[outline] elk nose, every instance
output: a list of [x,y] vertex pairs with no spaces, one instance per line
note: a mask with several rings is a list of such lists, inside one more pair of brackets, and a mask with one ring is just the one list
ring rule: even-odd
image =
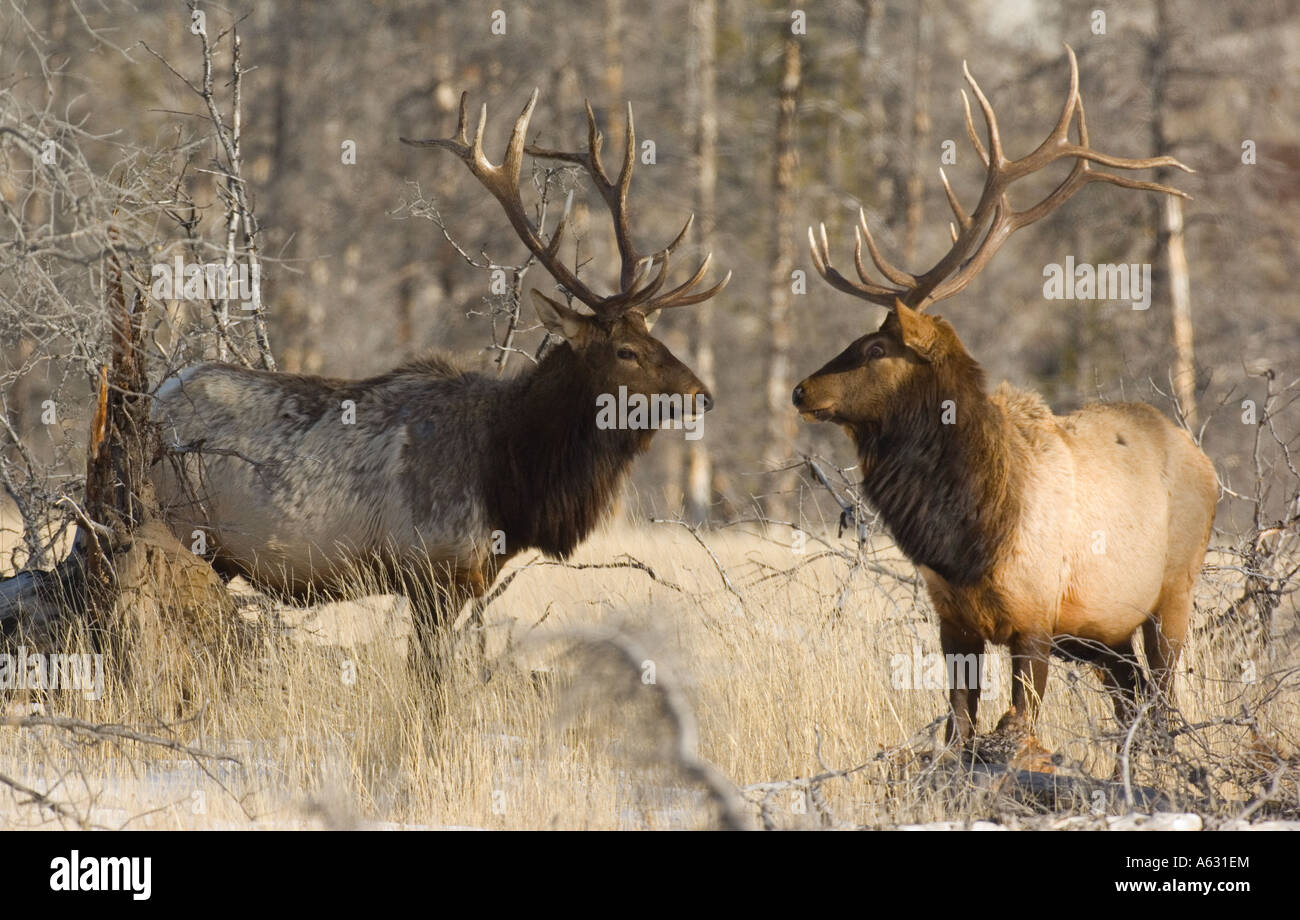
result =
[[710,411],[713,407],[714,403],[712,395],[705,391],[701,391],[695,396],[697,409],[701,414]]
[[793,391],[792,398],[793,405],[797,407],[803,404],[805,394],[802,384],[795,387]]

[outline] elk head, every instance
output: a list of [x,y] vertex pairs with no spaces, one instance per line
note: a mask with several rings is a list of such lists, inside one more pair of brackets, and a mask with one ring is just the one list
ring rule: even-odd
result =
[[931,317],[909,307],[899,299],[878,330],[860,338],[794,389],[793,401],[805,421],[833,421],[854,431],[880,422],[900,406],[900,397],[906,394],[938,393],[940,378],[961,377],[950,372],[958,368],[968,371],[974,365],[951,325],[940,317]]
[[[730,281],[730,272],[712,288],[697,290],[712,261],[709,253],[691,276],[677,286],[665,291],[671,255],[686,237],[693,222],[693,215],[670,244],[651,254],[640,253],[632,240],[627,197],[635,159],[636,144],[631,106],[627,109],[627,131],[621,169],[614,180],[606,173],[601,157],[603,141],[591,105],[587,104],[588,150],[570,153],[526,145],[527,127],[539,95],[536,89],[513,127],[501,165],[492,165],[482,150],[487,108],[483,105],[472,141],[467,135],[466,94],[461,97],[456,138],[402,142],[415,146],[433,146],[453,151],[500,203],[517,235],[566,293],[562,301],[532,289],[533,303],[547,331],[563,340],[572,351],[589,389],[597,394],[625,392],[663,401],[671,415],[703,413],[712,407],[712,396],[699,378],[650,332],[660,310],[693,305],[712,298]],[[536,225],[527,214],[520,195],[519,180],[523,155],[575,164],[588,174],[610,212],[620,260],[619,288],[614,294],[599,295],[560,258],[559,254],[574,199],[570,192],[560,219],[548,238],[543,234],[544,212]],[[591,310],[583,313],[563,301],[576,299]]]
[[[858,434],[909,408],[927,394],[958,395],[962,389],[983,388],[983,375],[947,320],[922,312],[931,304],[961,292],[992,257],[1011,233],[1053,212],[1087,183],[1098,182],[1189,197],[1173,187],[1092,169],[1092,163],[1123,169],[1170,167],[1193,172],[1171,156],[1131,159],[1103,154],[1090,148],[1074,52],[1066,45],[1070,71],[1069,94],[1054,129],[1036,149],[1021,159],[1009,160],[1004,154],[996,118],[984,93],[964,65],[964,75],[980,107],[987,127],[987,149],[975,129],[968,97],[962,92],[967,133],[986,170],[983,192],[973,212],[964,211],[941,168],[940,175],[955,221],[949,226],[953,246],[929,271],[915,275],[894,265],[882,255],[871,234],[863,211],[859,210],[855,252],[856,282],[832,267],[824,223],[817,234],[809,228],[810,249],[816,270],[833,287],[890,310],[880,329],[861,338],[794,389],[793,402],[805,420],[834,421]],[[1074,159],[1073,168],[1055,189],[1032,207],[1017,211],[1006,196],[1011,184],[1061,159]],[[873,279],[862,263],[863,242],[884,281]],[[1077,142],[1070,141],[1070,125],[1076,124]]]

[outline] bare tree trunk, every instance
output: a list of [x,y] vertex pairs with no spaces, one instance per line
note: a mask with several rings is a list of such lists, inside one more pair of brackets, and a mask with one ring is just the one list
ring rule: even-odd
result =
[[[624,85],[623,46],[624,19],[623,0],[604,0],[604,26],[603,37],[605,110],[606,116],[606,150],[621,150],[625,142],[626,125],[623,118],[626,103]],[[681,478],[682,461],[680,444],[666,440],[660,448],[662,466],[660,473],[671,508],[677,508],[680,503],[680,494],[676,494]],[[624,494],[620,493],[611,512],[611,519],[623,519],[628,512]]]
[[[1098,397],[1095,388],[1097,355],[1093,353],[1098,341],[1095,332],[1096,311],[1093,300],[1076,300],[1070,305],[1066,315],[1068,332],[1063,363],[1064,375],[1069,382],[1070,392],[1060,394],[1069,396],[1076,404],[1083,404]],[[1071,228],[1072,248],[1075,253],[1084,254],[1092,251],[1092,234],[1089,227],[1082,222],[1074,222]]]
[[605,0],[605,20],[604,39],[606,104],[608,108],[608,129],[606,133],[612,143],[621,140],[624,131],[623,118],[624,103],[623,72],[623,7],[622,0]]
[[903,250],[905,264],[916,264],[917,241],[924,215],[924,188],[923,165],[928,162],[931,127],[929,106],[931,59],[930,55],[931,21],[925,0],[916,0],[914,8],[915,22],[915,37],[912,88],[912,128],[910,166],[906,184],[906,202]]
[[[863,11],[863,26],[859,36],[859,84],[863,84],[875,75],[876,66],[876,36],[879,25],[879,0],[861,0]],[[879,98],[878,93],[875,98]]]
[[[800,44],[797,38],[790,34],[785,40],[782,58],[774,157],[772,227],[769,285],[768,335],[769,346],[767,410],[768,414],[767,450],[770,462],[775,464],[789,458],[796,435],[795,417],[790,405],[790,356],[791,336],[789,313],[794,254],[793,230],[794,222],[793,188],[797,157],[795,142],[797,106],[801,80]],[[793,473],[777,477],[766,503],[768,514],[781,515],[789,508],[787,493],[793,483]]]
[[1169,282],[1175,364],[1173,374],[1173,384],[1183,417],[1189,427],[1194,428],[1199,424],[1196,400],[1196,379],[1188,265],[1185,249],[1182,199],[1168,194],[1163,203],[1163,226],[1162,239]]
[[[311,196],[305,194],[301,177],[304,171],[303,142],[300,137],[301,127],[295,107],[294,79],[305,60],[296,25],[304,16],[301,0],[278,6],[272,24],[275,45],[274,64],[273,143],[271,153],[271,181],[268,185],[269,208],[284,235],[300,230],[292,240],[293,254],[309,259],[315,256],[310,208]],[[322,366],[316,332],[321,319],[311,316],[313,270],[304,275],[290,276],[277,272],[262,280],[263,292],[274,297],[277,331],[284,370],[291,373],[308,373]]]
[[[1172,377],[1174,392],[1185,423],[1194,430],[1198,423],[1195,362],[1188,265],[1185,248],[1182,200],[1175,196],[1161,196],[1160,228],[1157,237],[1157,259],[1163,263],[1168,283],[1172,322],[1172,339],[1175,353]],[[1171,154],[1164,121],[1168,105],[1169,47],[1172,40],[1167,0],[1156,0],[1156,33],[1150,45],[1153,155]],[[1170,170],[1157,170],[1155,182],[1169,182]]]
[[[716,95],[716,0],[694,0],[690,6],[692,111],[696,124],[696,209],[699,247],[703,251],[710,251],[716,222],[717,150],[718,118]],[[701,439],[689,442],[685,486],[685,514],[688,521],[699,524],[708,520],[712,499],[713,466],[706,442]],[[715,385],[712,315],[717,304],[690,312],[693,322],[692,339],[693,365],[697,375],[712,390]]]
[[859,37],[858,79],[856,89],[859,94],[859,103],[865,115],[864,128],[857,136],[861,151],[857,176],[849,176],[863,187],[875,189],[874,200],[887,201],[892,197],[893,169],[889,158],[885,156],[885,143],[888,136],[886,111],[887,93],[881,90],[882,83],[880,45],[880,35],[884,26],[884,11],[880,0],[863,0],[863,27]]
[[93,626],[101,626],[116,599],[116,584],[112,564],[113,555],[128,542],[135,529],[156,512],[147,469],[153,453],[150,444],[148,382],[142,350],[144,301],[138,289],[129,308],[119,257],[113,254],[105,270],[112,349],[110,366],[102,368],[97,411],[92,426],[88,455],[83,527],[86,551],[87,603]]

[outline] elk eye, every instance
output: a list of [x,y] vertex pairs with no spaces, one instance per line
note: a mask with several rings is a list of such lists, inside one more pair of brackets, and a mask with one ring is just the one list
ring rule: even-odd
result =
[[637,356],[636,352],[629,348],[624,347],[617,350],[617,357],[624,360],[636,360]]
[[873,360],[881,358],[885,356],[885,348],[882,343],[876,342],[871,345],[867,351],[866,358],[869,360]]

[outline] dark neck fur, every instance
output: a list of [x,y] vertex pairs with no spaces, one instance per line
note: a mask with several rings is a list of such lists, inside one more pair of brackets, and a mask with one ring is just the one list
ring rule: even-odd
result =
[[504,390],[496,411],[484,486],[493,527],[503,530],[511,552],[534,547],[549,555],[566,558],[609,511],[633,459],[648,446],[652,432],[596,428],[596,392],[573,350],[565,343],[551,349],[536,368],[520,377]]
[[[1005,417],[983,392],[983,374],[972,359],[969,366],[959,370],[939,368],[934,376],[917,382],[913,391],[891,399],[891,414],[883,420],[852,431],[863,469],[865,494],[878,510],[905,555],[915,563],[929,567],[954,586],[972,585],[989,573],[1003,543],[1011,536],[1019,513],[1018,486],[1012,474],[1010,434]],[[951,399],[955,404],[956,422],[943,425],[943,401]]]

